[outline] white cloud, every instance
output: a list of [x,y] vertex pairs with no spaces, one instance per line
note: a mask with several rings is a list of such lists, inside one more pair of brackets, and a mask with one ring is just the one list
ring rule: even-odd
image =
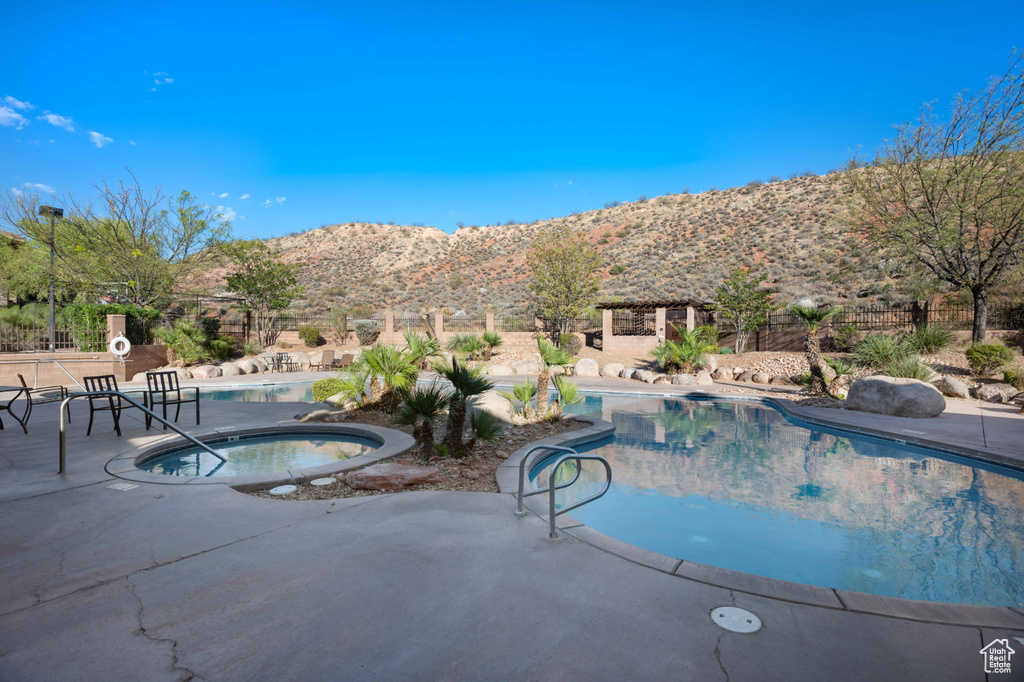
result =
[[[163,72],[155,72],[151,75],[155,77],[153,82],[155,86],[157,85],[170,84],[174,83],[175,78],[169,77],[169,73]],[[152,87],[151,90],[155,91],[156,87]]]
[[53,113],[48,111],[44,111],[44,114],[36,118],[47,121],[49,123],[54,126],[62,128],[69,132],[74,132],[74,123],[71,117],[67,117]]
[[100,133],[91,130],[88,134],[91,142],[97,146],[97,148],[101,148],[109,143],[113,142],[113,139],[105,136]]
[[24,193],[20,189],[16,188],[11,188],[11,192],[17,196],[22,196]]
[[267,208],[273,205],[273,204],[272,200],[268,199],[263,202],[262,206],[266,208]]
[[49,194],[53,194],[55,190],[51,187],[47,185],[40,183],[31,183],[27,182],[23,183],[22,187],[26,189],[30,189]]
[[283,197],[278,197],[276,198],[276,202],[277,204],[281,204],[285,202],[286,201],[286,197],[285,197],[281,196]]
[[238,216],[236,211],[230,207],[220,206],[215,206],[214,208],[215,212],[219,214],[223,220],[230,221],[234,221]]
[[250,198],[250,196],[247,192],[239,197],[240,200],[245,200]]
[[164,82],[169,84],[174,83],[175,78],[166,78],[165,77]]
[[136,142],[133,140],[129,140],[129,144],[132,146],[136,146]]
[[282,196],[275,199],[268,199],[263,202],[262,207],[268,208],[274,205],[280,205],[284,203],[288,198]]
[[20,129],[28,124],[28,120],[11,108],[4,106],[0,106],[0,125]]
[[20,101],[10,96],[5,96],[3,101],[9,106],[19,110],[28,110],[35,109],[35,106],[26,101]]
[[229,193],[225,192],[220,194],[217,197],[222,199],[229,198]]

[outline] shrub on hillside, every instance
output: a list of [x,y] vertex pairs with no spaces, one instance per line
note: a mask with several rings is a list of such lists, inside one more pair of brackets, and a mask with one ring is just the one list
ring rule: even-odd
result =
[[1011,385],[1019,391],[1024,391],[1024,372],[1011,368],[1005,370],[1003,376],[1003,382]]
[[934,326],[918,328],[914,333],[907,336],[907,340],[919,353],[930,355],[943,351],[953,343],[953,336],[952,332],[946,329]]
[[886,334],[873,334],[866,337],[854,347],[854,359],[860,365],[881,370],[911,358],[916,358],[915,348],[905,340],[894,335]]
[[862,336],[861,332],[854,325],[846,325],[837,329],[831,337],[831,344],[834,351],[841,352],[849,352],[853,350],[861,340]]
[[583,344],[579,337],[571,333],[564,333],[559,336],[558,346],[572,356],[577,356],[583,347]]
[[982,375],[990,374],[1013,360],[1014,354],[1010,348],[997,344],[976,344],[967,349],[965,354],[972,370],[977,374]]
[[379,335],[379,330],[376,322],[360,322],[355,325],[355,332],[361,346],[368,346],[373,344],[377,339]]
[[298,331],[299,337],[307,347],[313,348],[323,344],[325,342],[317,328],[309,326],[301,326]]

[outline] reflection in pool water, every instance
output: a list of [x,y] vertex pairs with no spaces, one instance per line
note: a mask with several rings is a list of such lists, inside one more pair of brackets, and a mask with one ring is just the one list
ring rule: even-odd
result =
[[313,402],[311,383],[290,384],[261,386],[255,386],[251,388],[201,388],[201,399],[206,400],[256,402]]
[[160,474],[185,477],[230,476],[281,472],[300,468],[317,466],[350,458],[377,448],[378,444],[368,440],[350,436],[323,434],[283,435],[255,437],[244,437],[235,441],[208,442],[211,446],[227,458],[225,463],[196,447],[183,448],[145,461],[138,468]]
[[[792,424],[777,410],[756,403],[590,396],[573,411],[604,418],[616,425],[615,439],[590,450],[610,460],[615,480],[607,496],[570,513],[574,517],[615,538],[673,557],[779,579],[904,598],[992,605],[1024,605],[1024,478],[1019,473],[922,449]],[[577,486],[558,495],[560,504],[597,490],[604,472],[588,463]]]

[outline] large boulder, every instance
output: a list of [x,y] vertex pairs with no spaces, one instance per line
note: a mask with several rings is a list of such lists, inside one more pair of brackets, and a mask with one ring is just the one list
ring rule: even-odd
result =
[[698,384],[697,377],[689,374],[677,374],[672,377],[671,384],[679,386],[693,386]]
[[540,373],[542,369],[542,365],[540,363],[533,361],[522,361],[512,366],[516,374],[521,375],[536,375]]
[[762,371],[758,371],[753,374],[751,379],[753,383],[762,384],[767,384],[771,381],[771,376],[767,373]]
[[1017,395],[1019,391],[1009,384],[1001,383],[995,384],[985,384],[975,389],[975,397],[984,402],[997,403],[1007,403]]
[[487,375],[513,375],[517,372],[510,367],[502,365],[491,365],[487,370]]
[[736,381],[747,382],[753,382],[754,373],[750,371],[742,371],[735,378]]
[[309,360],[312,365],[318,365],[322,364],[323,356],[323,350],[309,354]]
[[708,355],[702,368],[702,369],[710,373],[714,372],[719,366],[718,359],[713,355]]
[[267,372],[270,368],[271,365],[264,359],[260,357],[257,357],[250,360],[256,367],[259,372]]
[[598,376],[600,370],[597,361],[591,358],[581,358],[576,362],[574,371],[576,376],[582,376],[593,377]]
[[132,383],[136,383],[147,384],[147,372],[141,372],[134,375],[131,380]]
[[258,364],[251,359],[242,359],[234,362],[234,364],[245,374],[252,374],[259,373],[261,370]]
[[633,376],[634,379],[648,383],[653,384],[661,374],[653,371],[640,369],[642,370],[636,370]]
[[203,365],[201,366],[192,368],[191,373],[193,378],[213,378],[222,376],[222,371],[219,366],[209,365]]
[[768,383],[771,385],[786,386],[793,386],[794,382],[790,378],[786,376],[779,375],[771,378]]
[[625,369],[624,365],[620,363],[608,363],[601,367],[599,374],[603,377],[618,377],[621,372]]
[[635,374],[639,369],[635,367],[624,367],[619,373],[619,378],[630,379],[635,379]]
[[567,375],[571,373],[570,371],[571,367],[567,368],[563,366],[559,365],[554,365],[549,368],[549,376]]
[[301,370],[309,370],[311,366],[311,358],[307,353],[300,351],[291,351],[289,354],[293,368]]
[[653,382],[655,384],[673,384],[673,375],[663,374],[658,374],[658,375]]
[[853,382],[844,405],[847,409],[893,416],[916,418],[927,418],[939,416],[945,410],[946,402],[940,391],[932,385],[915,379],[897,378],[875,375]]
[[723,381],[732,381],[734,377],[732,369],[727,367],[718,367],[711,375],[714,380]]
[[412,485],[428,483],[441,483],[447,480],[446,476],[435,467],[425,467],[387,462],[370,466],[360,470],[349,473],[345,478],[347,484],[353,489],[378,490],[399,490]]
[[711,374],[707,370],[703,370],[697,373],[696,378],[697,385],[706,386],[713,385],[714,381]]
[[244,374],[236,364],[228,362],[230,363],[222,363],[220,366],[222,376],[238,376]]
[[470,397],[467,401],[467,415],[477,412],[487,412],[503,422],[508,423],[512,422],[513,405],[509,400],[496,391],[491,390],[479,395]]
[[935,382],[935,386],[946,396],[964,399],[970,399],[970,389],[965,383],[953,377],[944,376]]

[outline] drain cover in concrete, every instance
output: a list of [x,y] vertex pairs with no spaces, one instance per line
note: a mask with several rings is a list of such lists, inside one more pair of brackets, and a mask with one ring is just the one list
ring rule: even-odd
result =
[[337,479],[330,477],[321,478],[315,479],[310,482],[312,486],[326,486],[331,485],[337,482]]
[[721,627],[729,631],[739,633],[753,633],[757,631],[761,628],[761,621],[757,616],[746,610],[735,607],[726,606],[715,608],[711,613],[713,621]]
[[288,484],[290,485],[284,485],[278,486],[269,490],[269,493],[273,495],[287,495],[294,492],[297,488],[297,486]]
[[135,484],[124,482],[119,482],[106,487],[112,489],[122,491],[127,491],[139,487],[137,484]]

